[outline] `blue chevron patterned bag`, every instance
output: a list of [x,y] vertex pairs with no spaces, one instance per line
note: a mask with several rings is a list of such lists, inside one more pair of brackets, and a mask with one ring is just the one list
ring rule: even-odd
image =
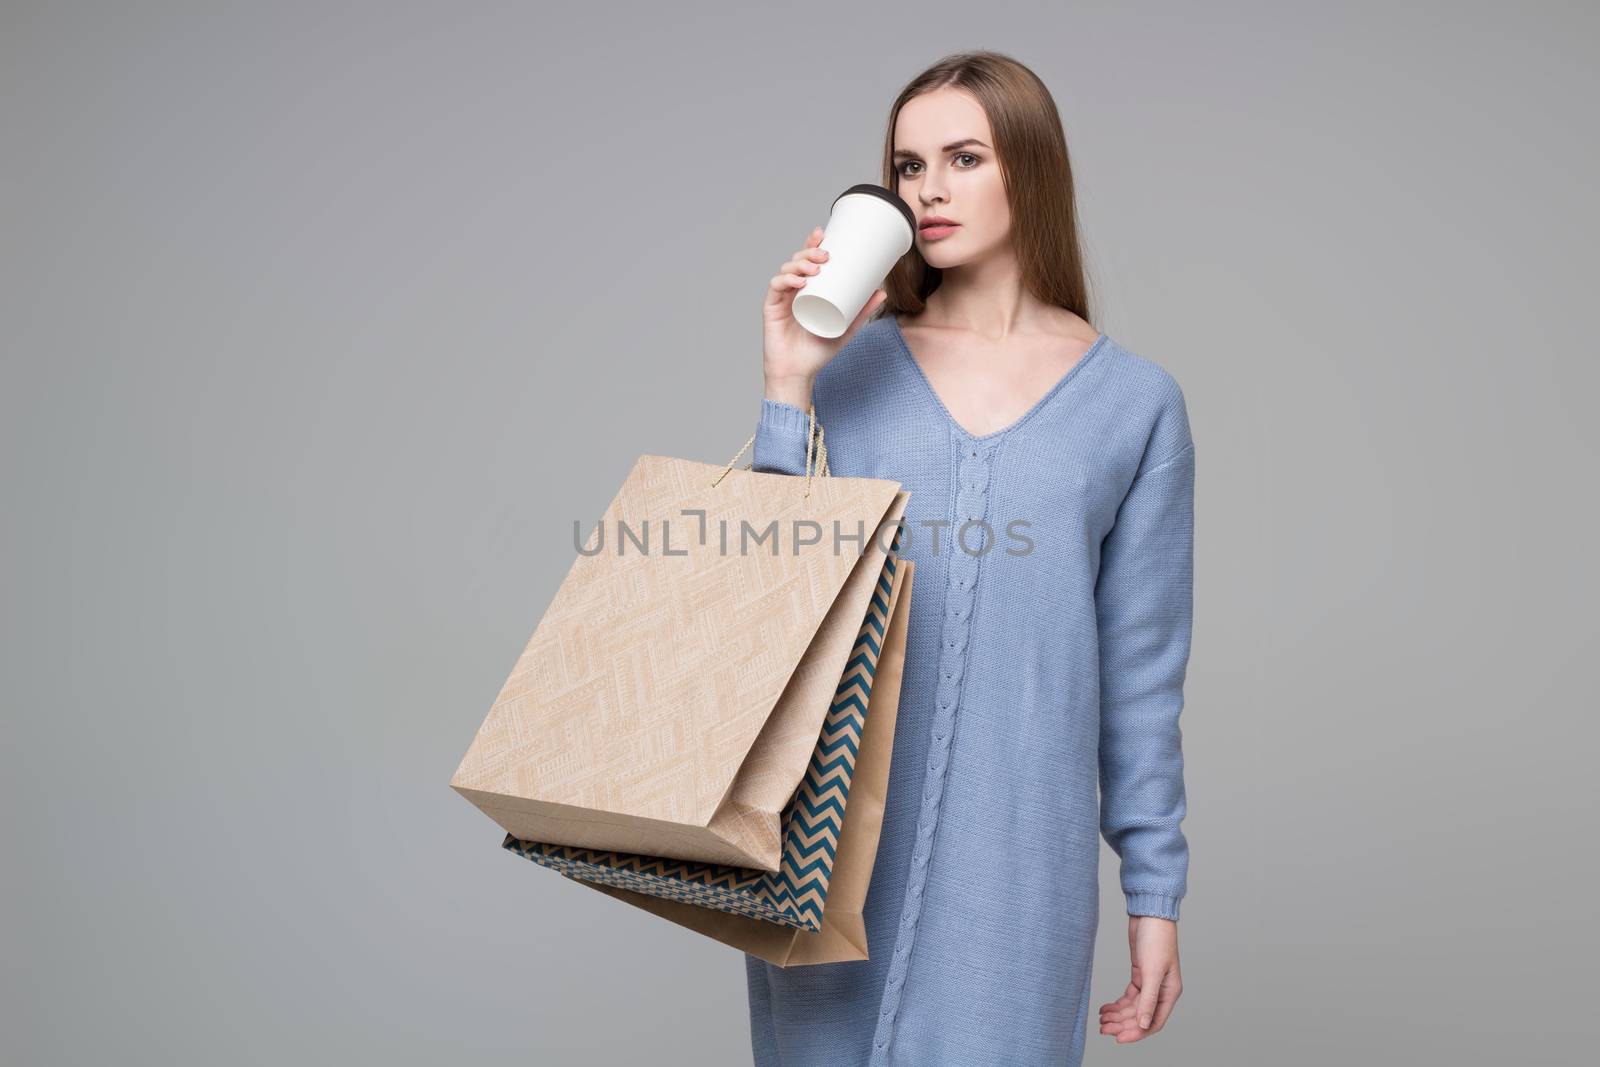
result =
[[850,790],[873,702],[873,684],[901,585],[896,581],[900,540],[898,530],[887,552],[873,594],[804,777],[783,813],[783,852],[779,871],[686,861],[676,858],[589,849],[520,839],[508,832],[502,847],[572,879],[705,908],[810,932],[821,932],[828,891],[846,821]]

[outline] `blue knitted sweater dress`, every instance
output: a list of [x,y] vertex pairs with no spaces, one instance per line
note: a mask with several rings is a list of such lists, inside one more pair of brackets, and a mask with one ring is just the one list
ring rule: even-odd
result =
[[[1116,850],[1128,914],[1175,918],[1187,887],[1188,846],[1179,826],[1186,813],[1179,720],[1191,635],[1195,455],[1183,393],[1169,372],[1102,335],[1033,408],[1004,429],[974,437],[952,418],[908,348],[895,316],[886,314],[865,323],[816,378],[812,398],[834,476],[894,479],[910,492],[900,552],[917,565],[885,817],[865,910],[870,960],[782,968],[745,954],[755,1067],[915,1067],[1006,1064],[1074,1067],[1081,1062],[1089,1021],[1090,979],[1098,916],[1099,833]],[[808,413],[763,397],[755,441],[754,470],[804,475]]]

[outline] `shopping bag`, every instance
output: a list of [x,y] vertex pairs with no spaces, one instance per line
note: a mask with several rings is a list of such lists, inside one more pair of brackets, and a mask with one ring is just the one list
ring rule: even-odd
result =
[[639,458],[565,577],[451,779],[451,786],[517,839],[780,872],[784,811],[804,776],[909,495],[892,480],[771,474],[648,454]]
[[606,852],[505,836],[502,847],[577,880],[606,884],[814,932],[820,931],[862,739],[869,714],[895,715],[897,707],[896,693],[886,697],[874,694],[874,679],[898,597],[906,594],[897,573],[899,538],[896,534],[880,575],[805,775],[782,815],[784,850],[779,872],[628,853]]
[[796,966],[869,959],[869,945],[863,913],[877,854],[886,802],[897,712],[903,674],[909,610],[915,565],[906,559],[898,564],[891,613],[872,681],[868,711],[851,782],[842,829],[838,837],[820,928],[813,931],[602,882],[572,879],[633,906],[779,966]]

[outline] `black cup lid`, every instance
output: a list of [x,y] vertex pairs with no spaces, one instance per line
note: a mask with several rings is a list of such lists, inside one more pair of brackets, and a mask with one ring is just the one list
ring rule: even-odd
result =
[[830,211],[837,201],[845,196],[863,193],[879,197],[897,208],[903,216],[914,235],[917,227],[914,214],[907,203],[898,195],[884,186],[872,183],[860,183],[852,186],[843,191],[830,206]]

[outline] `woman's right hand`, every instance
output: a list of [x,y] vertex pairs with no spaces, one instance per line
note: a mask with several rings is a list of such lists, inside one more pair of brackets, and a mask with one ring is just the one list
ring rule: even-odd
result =
[[877,289],[844,333],[836,338],[821,338],[802,327],[792,314],[793,301],[809,276],[817,273],[830,254],[819,247],[824,231],[818,227],[813,229],[802,248],[783,264],[771,280],[763,309],[764,325],[764,371],[770,395],[774,389],[788,386],[787,395],[808,395],[814,379],[888,297],[883,289]]

